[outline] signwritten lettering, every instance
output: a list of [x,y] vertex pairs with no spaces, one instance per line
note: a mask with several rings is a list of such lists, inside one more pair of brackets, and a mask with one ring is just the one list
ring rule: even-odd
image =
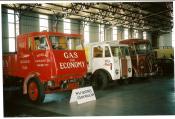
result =
[[64,62],[60,63],[60,69],[64,69],[77,68],[83,68],[85,65],[83,61],[79,61],[81,62]]
[[65,52],[64,55],[64,56],[66,59],[71,58],[78,58],[78,54],[76,52],[72,53]]
[[68,62],[61,62],[59,63],[60,69],[63,69],[61,70],[65,69],[80,68],[84,68],[85,64],[85,62],[83,61],[78,61],[77,63],[75,59],[79,58],[77,52],[70,53],[66,52],[64,54],[64,58],[66,59],[70,59],[69,60]]
[[70,103],[75,102],[77,102],[79,104],[85,103],[91,101],[96,100],[95,94],[93,90],[92,86],[89,86],[87,87],[76,89],[73,90],[72,93],[70,101]]

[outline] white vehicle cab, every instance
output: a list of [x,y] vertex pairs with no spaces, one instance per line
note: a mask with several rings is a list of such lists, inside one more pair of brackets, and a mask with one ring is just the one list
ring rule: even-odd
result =
[[99,89],[103,89],[107,87],[109,82],[120,79],[125,79],[131,77],[132,77],[132,68],[131,59],[127,45],[122,45],[115,42],[103,42],[99,43],[90,43],[85,46],[85,50],[86,56],[88,63],[88,72],[92,74],[91,77],[92,83],[95,88]]

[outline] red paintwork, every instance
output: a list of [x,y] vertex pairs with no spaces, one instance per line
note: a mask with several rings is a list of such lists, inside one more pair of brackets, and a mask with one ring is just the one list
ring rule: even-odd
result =
[[[135,55],[131,55],[132,64],[134,76],[139,77],[143,77],[153,75],[156,73],[157,69],[155,64],[153,63],[150,64],[148,63],[155,60],[155,57],[153,51],[149,51],[149,53],[142,54],[138,54],[136,53]],[[137,39],[125,39],[127,40],[122,40],[118,43],[123,44],[127,44],[129,46],[135,46],[139,44],[147,44],[151,42],[149,40]],[[145,68],[140,68],[143,67]]]
[[[37,76],[42,84],[46,84],[50,80],[54,81],[55,85],[56,86],[48,87],[50,86],[45,87],[45,93],[51,93],[56,91],[69,90],[76,88],[78,88],[78,82],[68,83],[67,82],[67,87],[62,88],[61,86],[63,81],[67,80],[76,79],[81,80],[86,74],[87,70],[87,66],[85,54],[84,50],[53,50],[51,46],[51,44],[48,38],[49,35],[61,36],[66,37],[74,37],[81,38],[81,35],[77,34],[67,34],[56,32],[34,32],[26,34],[20,35],[17,38],[17,53],[4,54],[3,57],[4,64],[3,69],[4,77],[6,78],[10,76],[11,77],[19,77],[23,79],[24,84],[24,92],[26,92],[25,87],[27,80],[34,76]],[[46,36],[48,44],[49,49],[45,50],[34,50],[30,51],[27,44],[29,38],[34,39],[32,38],[36,36]],[[84,64],[80,67],[67,69],[60,69],[60,65],[63,67],[60,63],[67,63],[69,62],[81,62]],[[64,53],[69,54],[77,54],[75,55],[79,57],[73,57],[65,58]],[[33,44],[31,45],[34,45],[34,41],[32,42]],[[22,45],[23,47],[20,46]]]

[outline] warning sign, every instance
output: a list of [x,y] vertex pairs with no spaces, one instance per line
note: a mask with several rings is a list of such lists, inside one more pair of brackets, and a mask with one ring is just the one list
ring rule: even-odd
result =
[[73,90],[72,93],[70,101],[70,103],[75,102],[77,102],[79,104],[85,103],[91,101],[96,100],[95,94],[93,90],[92,86],[88,86],[90,87],[87,87],[76,89]]

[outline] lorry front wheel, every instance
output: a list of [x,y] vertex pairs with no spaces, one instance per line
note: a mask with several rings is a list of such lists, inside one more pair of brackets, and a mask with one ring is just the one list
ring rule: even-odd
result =
[[28,94],[27,92],[29,100],[34,103],[42,103],[44,100],[45,96],[42,84],[40,82],[37,78],[32,78],[34,79],[29,80],[27,87]]
[[92,79],[93,84],[92,82],[92,84],[95,89],[103,89],[107,88],[108,84],[108,79],[106,73],[101,71],[97,71],[93,74]]

